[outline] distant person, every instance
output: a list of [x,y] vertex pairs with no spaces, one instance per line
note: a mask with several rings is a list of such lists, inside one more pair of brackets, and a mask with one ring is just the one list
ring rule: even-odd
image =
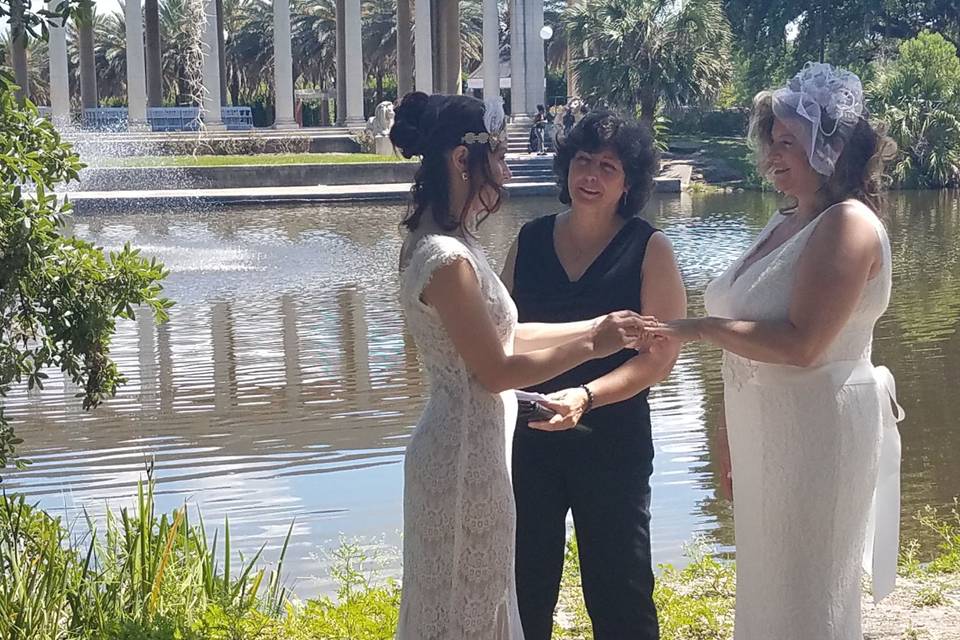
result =
[[546,155],[545,144],[545,132],[547,121],[544,104],[537,104],[537,113],[535,114],[533,123],[534,149],[538,156]]
[[576,121],[572,107],[568,105],[565,109],[562,117],[563,133],[564,137],[570,136],[569,135],[574,126]]

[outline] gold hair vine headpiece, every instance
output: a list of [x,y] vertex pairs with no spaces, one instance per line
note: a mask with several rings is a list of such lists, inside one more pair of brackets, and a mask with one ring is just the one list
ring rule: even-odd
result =
[[497,134],[492,134],[485,132],[478,133],[468,132],[462,138],[462,142],[469,145],[472,144],[488,144],[494,150],[500,143],[500,136]]

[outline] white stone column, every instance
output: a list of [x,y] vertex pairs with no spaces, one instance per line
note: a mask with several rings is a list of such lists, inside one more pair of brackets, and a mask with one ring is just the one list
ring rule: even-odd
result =
[[447,0],[438,4],[438,10],[435,14],[437,19],[437,27],[435,31],[436,41],[439,51],[439,87],[434,87],[443,93],[453,95],[462,94],[461,72],[460,23],[459,0]]
[[526,96],[528,113],[532,114],[536,113],[536,105],[545,103],[545,69],[544,40],[539,36],[544,24],[544,17],[543,0],[526,0],[528,7],[526,16],[528,27],[526,54],[526,71],[527,87]]
[[[61,19],[55,18],[50,20],[48,45],[50,72],[50,85],[49,89],[51,101],[52,121],[57,128],[62,130],[71,126],[70,111],[70,100],[66,32]],[[50,11],[54,13],[65,0],[49,0],[47,4]]]
[[414,65],[411,11],[411,0],[398,0],[397,5],[397,76],[398,98],[402,99],[404,95],[412,91],[414,86],[413,69]]
[[[578,81],[574,68],[573,61],[573,48],[568,41],[566,58],[567,94],[567,99],[579,96]],[[580,0],[567,0],[567,6],[572,7],[578,5]]]
[[345,64],[347,90],[346,103],[346,114],[345,125],[349,127],[365,126],[363,98],[364,74],[363,65],[361,31],[361,0],[346,0],[344,6],[345,36],[347,54]]
[[511,19],[510,31],[511,47],[511,114],[514,118],[528,113],[528,108],[526,94],[527,85],[526,74],[526,4],[525,0],[510,0],[512,4],[510,13]]
[[201,108],[204,127],[209,131],[221,131],[226,129],[222,120],[220,86],[220,70],[218,44],[216,0],[203,0],[203,6],[205,22],[201,47],[203,58],[202,73],[203,95]]
[[289,0],[273,0],[274,22],[274,64],[275,86],[275,119],[274,128],[279,129],[295,128],[298,126],[294,116],[294,92],[292,54],[290,7]]
[[141,130],[148,127],[146,112],[147,99],[144,39],[142,11],[140,0],[127,0],[125,5],[126,53],[127,81],[128,124],[128,130]]
[[346,60],[345,24],[344,9],[345,0],[335,0],[336,14],[336,84],[336,124],[340,126],[345,124],[347,108],[346,85]]
[[483,0],[482,9],[483,40],[482,59],[483,96],[486,100],[500,95],[499,82],[500,57],[499,52],[499,29],[498,0]]
[[429,94],[433,93],[433,61],[431,0],[415,0],[415,80],[416,90]]

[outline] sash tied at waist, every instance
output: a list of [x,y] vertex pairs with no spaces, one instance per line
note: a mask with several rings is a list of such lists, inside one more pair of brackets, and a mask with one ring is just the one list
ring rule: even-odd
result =
[[863,561],[863,568],[872,575],[873,599],[877,603],[895,589],[899,548],[901,443],[897,424],[904,419],[905,413],[897,400],[895,379],[886,366],[874,366],[868,359],[831,362],[818,367],[804,368],[748,361],[750,372],[746,384],[764,385],[771,384],[795,384],[825,376],[838,387],[861,384],[874,384],[880,395],[882,428],[874,495],[868,520]]

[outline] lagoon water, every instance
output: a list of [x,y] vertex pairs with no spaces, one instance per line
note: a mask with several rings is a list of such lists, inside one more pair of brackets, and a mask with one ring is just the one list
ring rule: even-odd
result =
[[[292,522],[292,539],[286,567],[287,578],[301,597],[330,592],[329,564],[340,539],[359,543],[372,554],[370,567],[382,577],[399,574],[403,450],[423,402],[424,387],[414,347],[398,307],[396,270],[402,205],[364,204],[242,208],[77,217],[72,232],[110,250],[128,241],[164,262],[171,272],[165,291],[176,302],[169,323],[158,327],[146,313],[120,326],[112,351],[128,381],[115,398],[89,414],[81,409],[74,389],[54,371],[44,392],[18,390],[4,401],[33,464],[24,471],[6,470],[3,485],[7,491],[20,491],[81,529],[85,511],[100,522],[106,509],[133,505],[137,483],[152,466],[160,509],[200,508],[209,529],[221,527],[228,516],[233,546],[249,556],[265,543],[264,559],[273,562]],[[893,369],[907,417],[903,424],[903,536],[920,537],[929,550],[934,543],[911,517],[922,505],[949,506],[960,490],[960,194],[916,192],[892,195],[887,216],[895,261],[893,302],[877,329],[874,360]],[[720,406],[719,351],[695,346],[685,349],[671,377],[651,394],[656,455],[653,483],[653,542],[655,562],[682,562],[684,545],[699,535],[723,552],[734,553],[730,504],[717,497],[713,438]],[[778,204],[773,196],[747,193],[663,196],[650,203],[644,215],[667,233],[674,245],[695,312],[701,309],[703,287],[744,250]],[[482,226],[482,239],[498,265],[523,221],[562,208],[552,199],[515,199]]]

